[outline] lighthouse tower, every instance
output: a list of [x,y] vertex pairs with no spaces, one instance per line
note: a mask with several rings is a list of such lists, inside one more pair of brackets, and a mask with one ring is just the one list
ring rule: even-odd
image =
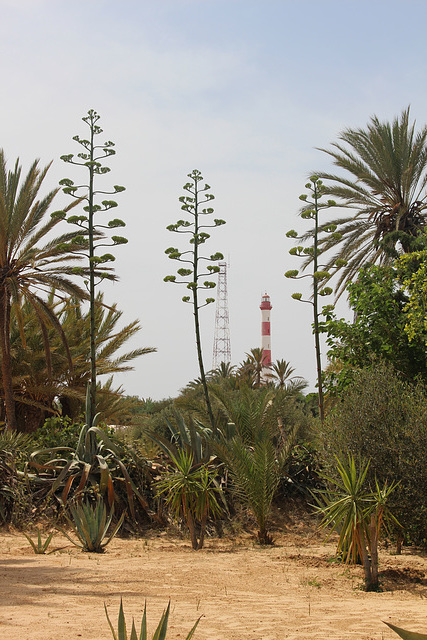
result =
[[[269,295],[266,292],[262,297],[260,306],[261,312],[261,346],[263,350],[263,359],[264,365],[271,365],[271,340],[270,317],[270,312],[272,308]],[[268,380],[268,368],[264,368],[262,374],[263,380]]]

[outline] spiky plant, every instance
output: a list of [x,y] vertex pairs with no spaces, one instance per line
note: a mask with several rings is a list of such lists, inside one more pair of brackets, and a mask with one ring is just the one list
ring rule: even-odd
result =
[[[108,623],[112,633],[114,640],[128,640],[128,637],[125,619],[124,615],[122,599],[121,599],[119,611],[117,634],[109,617],[107,608],[105,602],[104,605],[105,611]],[[166,640],[170,609],[170,601],[166,609],[163,613],[153,636],[152,635],[152,640]],[[141,624],[141,628],[139,636],[137,634],[134,619],[132,621],[131,633],[129,637],[129,640],[148,640],[147,631],[146,602],[144,606],[144,611]],[[185,638],[185,640],[190,640],[193,636],[200,619],[199,618]]]
[[102,499],[98,499],[94,505],[88,501],[82,503],[75,506],[71,505],[69,509],[72,519],[67,517],[68,522],[79,540],[76,541],[70,537],[66,531],[59,529],[73,544],[81,548],[86,552],[103,553],[105,548],[117,533],[123,523],[124,517],[124,513],[107,537],[108,531],[112,522],[115,508],[111,508],[109,516],[107,518],[107,509]]
[[40,528],[37,531],[37,538],[36,542],[27,534],[24,531],[24,535],[30,544],[35,554],[46,554],[55,532],[56,531],[52,531],[43,542],[41,534]]
[[367,486],[365,482],[370,462],[361,461],[359,466],[350,454],[346,460],[337,459],[338,478],[323,477],[330,484],[326,490],[320,490],[316,493],[320,498],[316,509],[321,518],[321,527],[330,527],[339,532],[339,538],[337,546],[337,553],[341,555],[345,562],[356,562],[358,558],[362,558],[366,591],[374,591],[379,589],[378,574],[378,541],[382,527],[388,520],[400,525],[390,512],[387,503],[389,497],[395,488],[395,484],[379,486],[377,481],[374,491]]
[[220,514],[221,508],[218,500],[221,494],[221,490],[215,481],[216,470],[203,463],[193,464],[193,452],[185,449],[179,449],[176,456],[169,454],[173,464],[173,470],[161,479],[156,485],[158,495],[166,495],[166,502],[172,510],[176,519],[183,517],[189,529],[193,550],[199,550],[203,546],[207,522],[209,515],[216,516]]
[[427,640],[427,634],[423,634],[406,630],[398,627],[390,623],[386,622],[384,623],[391,628],[397,634],[404,640]]

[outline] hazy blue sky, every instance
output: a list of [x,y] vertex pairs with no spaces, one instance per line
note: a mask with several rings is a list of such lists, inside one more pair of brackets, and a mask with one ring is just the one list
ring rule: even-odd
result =
[[[128,246],[116,249],[118,283],[105,289],[108,302],[117,302],[126,322],[139,318],[143,328],[133,346],[156,346],[159,352],[139,359],[134,372],[117,379],[129,393],[157,399],[174,394],[198,373],[190,307],[181,303],[182,289],[162,281],[176,266],[163,252],[177,241],[164,227],[182,217],[178,200],[188,173],[197,167],[212,187],[216,215],[228,223],[214,232],[207,246],[208,252],[222,251],[229,259],[229,303],[233,363],[238,363],[251,348],[260,345],[260,298],[266,290],[272,301],[272,357],[289,359],[297,372],[313,383],[315,376],[310,307],[289,299],[296,286],[282,275],[299,264],[287,253],[292,244],[284,235],[289,228],[302,229],[297,213],[306,178],[313,170],[330,169],[329,158],[315,147],[327,147],[344,127],[364,126],[372,114],[390,120],[410,104],[412,114],[421,125],[427,122],[426,43],[427,3],[422,0],[261,0],[0,0],[1,111],[2,146],[11,164],[19,156],[26,169],[36,156],[44,165],[54,159],[45,187],[53,188],[61,177],[79,178],[58,156],[80,151],[71,136],[86,133],[82,118],[90,107],[99,112],[106,139],[115,141],[117,153],[105,182],[127,186],[116,214],[127,222]],[[204,347],[207,369],[211,366],[215,305],[202,312]],[[68,200],[60,195],[57,208]]]

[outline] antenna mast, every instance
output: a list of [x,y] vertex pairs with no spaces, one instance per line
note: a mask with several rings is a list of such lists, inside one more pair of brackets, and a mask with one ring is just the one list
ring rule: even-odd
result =
[[219,262],[220,271],[218,273],[217,298],[216,304],[215,325],[213,352],[213,369],[218,368],[222,362],[226,363],[231,363],[231,348],[229,324],[228,299],[227,286],[227,262]]

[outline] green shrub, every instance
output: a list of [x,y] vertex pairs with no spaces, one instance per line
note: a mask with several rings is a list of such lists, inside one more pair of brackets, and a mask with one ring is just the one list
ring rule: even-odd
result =
[[32,437],[29,435],[1,429],[0,434],[0,523],[10,523],[18,527],[23,521],[27,521],[32,507],[32,498],[25,481],[25,477],[22,471],[25,467],[28,454],[32,447]]
[[75,448],[77,444],[82,425],[82,421],[73,421],[67,416],[54,416],[46,419],[44,424],[37,431],[34,435],[34,449],[49,449],[55,447],[64,447]]
[[334,472],[335,456],[351,454],[371,461],[367,476],[371,488],[375,488],[375,478],[383,486],[385,482],[398,484],[390,500],[390,508],[405,530],[408,538],[412,543],[427,546],[427,501],[425,489],[427,485],[427,400],[425,387],[408,383],[389,365],[378,361],[371,366],[355,372],[353,382],[347,389],[341,400],[330,413],[321,428],[320,437],[323,459],[329,475]]

